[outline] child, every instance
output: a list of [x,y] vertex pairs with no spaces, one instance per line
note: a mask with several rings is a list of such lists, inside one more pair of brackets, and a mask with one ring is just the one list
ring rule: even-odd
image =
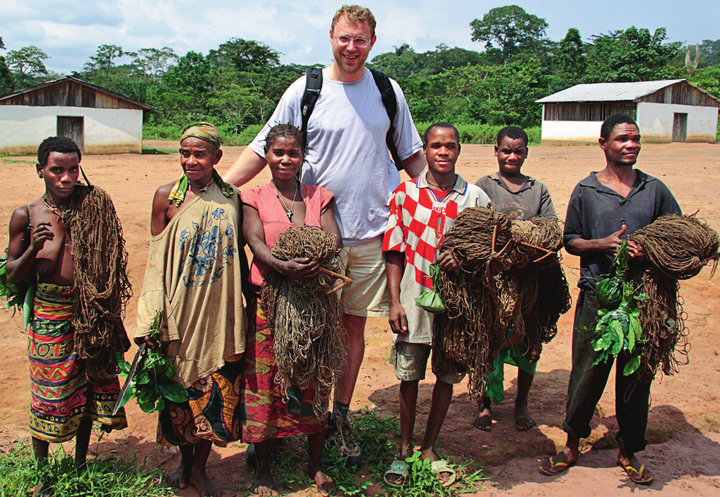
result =
[[[454,172],[460,151],[459,134],[456,128],[449,123],[439,122],[430,126],[425,133],[423,150],[429,169],[414,180],[403,182],[390,197],[390,214],[383,244],[390,297],[390,323],[394,336],[394,343],[391,358],[397,377],[400,381],[400,419],[402,444],[398,458],[385,475],[389,484],[401,487],[408,474],[406,459],[411,451],[419,380],[424,379],[431,346],[433,314],[415,305],[414,299],[433,285],[430,275],[430,265],[436,262],[443,271],[454,271],[459,265],[450,252],[436,253],[445,233],[453,226],[459,212],[467,207],[486,206],[490,200],[481,189],[466,182]],[[433,392],[432,403],[421,451],[420,459],[429,459],[440,481],[449,487],[455,480],[454,470],[434,452],[434,446],[452,398],[453,385],[461,381],[464,375],[443,375],[437,377]]]
[[239,422],[242,406],[239,393],[242,376],[242,363],[247,325],[242,289],[243,276],[248,272],[241,229],[242,213],[238,189],[221,180],[214,167],[222,157],[220,134],[211,123],[201,122],[188,126],[183,132],[180,144],[180,158],[183,174],[177,181],[160,186],[156,191],[152,204],[151,237],[147,268],[138,307],[138,323],[134,341],[154,346],[149,338],[155,316],[162,310],[167,320],[162,339],[163,353],[174,364],[176,373],[173,379],[187,389],[189,400],[179,404],[168,401],[159,416],[158,442],[167,446],[179,446],[182,458],[178,468],[165,479],[169,485],[183,490],[189,483],[202,496],[218,496],[223,493],[206,476],[206,464],[213,443],[223,446],[240,438]]
[[[276,271],[288,278],[303,279],[317,278],[321,268],[317,261],[301,258],[284,261],[273,256],[271,250],[280,234],[292,226],[310,226],[328,231],[335,236],[337,245],[342,245],[340,230],[333,213],[334,196],[322,187],[300,184],[297,174],[302,166],[304,153],[302,133],[292,124],[279,124],[267,133],[265,151],[272,180],[266,185],[246,190],[242,193],[245,217],[243,232],[253,253],[250,281],[259,291],[267,269]],[[327,420],[316,417],[310,404],[306,400],[313,397],[302,391],[284,403],[276,377],[278,371],[274,351],[274,339],[261,306],[258,305],[255,332],[248,338],[243,383],[243,394],[246,400],[246,417],[242,423],[242,441],[248,443],[254,443],[258,470],[253,486],[255,493],[262,495],[278,495],[278,487],[270,472],[269,453],[271,440],[308,434],[309,451],[308,474],[314,481],[322,495],[334,493],[335,485],[322,471],[322,451]]]
[[[30,275],[37,285],[33,307],[33,317],[28,337],[31,382],[30,429],[35,457],[42,462],[47,458],[50,443],[60,443],[76,437],[75,465],[81,469],[85,464],[93,420],[99,421],[104,431],[126,428],[127,424],[123,409],[114,416],[110,415],[120,391],[114,363],[109,359],[114,351],[124,353],[130,345],[119,317],[126,299],[113,299],[114,291],[129,291],[121,228],[109,197],[97,187],[90,188],[79,183],[81,151],[73,141],[64,137],[51,137],[40,143],[36,173],[45,182],[45,191],[41,198],[15,210],[10,221],[10,238],[6,268],[8,281],[18,283]],[[91,322],[86,314],[97,310],[94,301],[85,298],[79,311],[73,312],[73,301],[87,294],[78,291],[87,279],[97,283],[98,276],[74,267],[74,256],[82,249],[73,244],[80,236],[70,237],[81,222],[86,234],[94,233],[104,248],[93,246],[87,248],[96,254],[90,261],[118,267],[118,276],[104,304],[107,315],[118,312],[116,321],[106,317],[96,320],[86,336],[96,340],[102,357],[101,362],[88,359],[78,347],[84,338],[76,336],[76,322],[85,325]],[[101,200],[106,207],[106,215],[88,216],[84,199]],[[118,340],[109,345],[95,333],[101,325]],[[97,292],[105,291],[105,286],[98,285]],[[64,220],[73,220],[74,224],[66,226]],[[113,248],[117,257],[108,255]]]
[[[544,184],[521,173],[521,169],[528,154],[528,136],[520,127],[508,126],[498,132],[494,152],[497,159],[499,168],[497,173],[480,178],[476,183],[490,198],[495,206],[495,210],[508,214],[513,220],[528,220],[539,215],[549,218],[557,218],[549,192]],[[515,422],[517,430],[524,431],[536,425],[527,410],[528,396],[536,370],[537,362],[530,362],[525,355],[527,348],[523,343],[514,347],[500,349],[495,362],[495,371],[486,378],[486,396],[479,401],[477,414],[474,423],[475,427],[485,431],[491,430],[492,417],[490,408],[492,400],[497,405],[504,399],[504,363],[510,364],[518,367],[518,388],[515,404]]]

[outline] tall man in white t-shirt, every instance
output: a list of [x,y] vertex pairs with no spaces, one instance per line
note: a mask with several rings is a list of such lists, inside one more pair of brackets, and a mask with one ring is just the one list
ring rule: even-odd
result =
[[[352,465],[362,462],[362,453],[350,430],[347,413],[364,354],[364,330],[367,316],[387,316],[389,304],[385,274],[385,262],[381,251],[383,235],[389,213],[387,202],[390,194],[400,183],[400,174],[390,159],[386,141],[390,121],[373,77],[364,64],[376,40],[375,31],[376,22],[371,12],[366,8],[345,5],[334,15],[330,32],[334,63],[323,69],[323,86],[308,124],[306,156],[302,171],[302,182],[323,187],[334,194],[336,201],[335,214],[342,233],[345,250],[347,275],[354,283],[343,291],[343,325],[348,333],[348,353],[347,364],[336,390],[332,419],[337,427],[332,439]],[[305,87],[305,77],[301,77],[288,88],[267,124],[226,174],[225,179],[238,186],[247,183],[265,167],[264,142],[268,130],[274,125],[289,122],[301,127],[301,102]],[[396,146],[404,169],[411,178],[417,177],[426,165],[422,152],[422,142],[416,130],[402,91],[396,82],[392,81],[397,100],[397,114],[394,121]]]

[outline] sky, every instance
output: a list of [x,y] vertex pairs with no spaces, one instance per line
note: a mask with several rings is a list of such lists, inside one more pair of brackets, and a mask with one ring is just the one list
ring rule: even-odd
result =
[[[101,44],[120,45],[126,52],[146,48],[170,47],[180,56],[191,50],[205,54],[231,38],[259,41],[282,53],[280,63],[329,64],[332,60],[329,32],[332,15],[344,2],[335,0],[267,0],[250,2],[246,0],[211,0],[204,2],[184,0],[0,0],[0,35],[7,50],[0,50],[0,55],[31,45],[41,48],[50,58],[45,61],[47,69],[60,73],[79,71]],[[547,36],[558,42],[571,27],[579,28],[582,38],[632,26],[653,30],[666,27],[669,40],[693,44],[708,39],[720,39],[720,0],[691,0],[687,3],[670,0],[648,0],[597,2],[578,0],[520,0],[515,2],[528,12],[544,19],[549,25]],[[419,52],[430,51],[440,44],[482,51],[485,44],[471,41],[470,21],[481,18],[491,9],[506,4],[477,0],[364,0],[361,5],[370,8],[377,20],[377,40],[369,59],[406,43]],[[126,58],[115,62],[124,63],[130,60]]]

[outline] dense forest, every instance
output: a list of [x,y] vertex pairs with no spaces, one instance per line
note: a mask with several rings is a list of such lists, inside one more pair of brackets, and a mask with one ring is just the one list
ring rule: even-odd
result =
[[[684,78],[720,98],[720,40],[707,40],[690,46],[668,41],[665,27],[651,30],[636,27],[583,37],[577,29],[571,27],[561,41],[553,41],[546,36],[547,22],[517,6],[503,6],[492,10],[470,23],[472,40],[478,43],[478,51],[440,45],[434,50],[419,54],[407,43],[372,58],[368,65],[385,72],[398,81],[405,93],[415,121],[421,124],[443,119],[463,126],[466,141],[485,141],[495,127],[511,124],[532,128],[540,125],[541,107],[535,100],[579,83],[640,81]],[[173,138],[184,125],[194,120],[207,120],[217,123],[234,142],[246,142],[268,118],[287,86],[307,70],[308,66],[280,63],[280,52],[258,41],[233,38],[205,54],[191,51],[179,57],[171,48],[142,48],[132,52],[115,45],[101,45],[80,70],[69,75],[156,107],[145,114],[145,137]],[[32,46],[7,51],[0,37],[0,96],[63,76],[46,70],[45,63],[48,57],[41,48]]]

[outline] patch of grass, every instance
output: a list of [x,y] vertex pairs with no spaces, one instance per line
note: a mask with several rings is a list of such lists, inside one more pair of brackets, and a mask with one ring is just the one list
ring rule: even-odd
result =
[[[457,473],[457,482],[449,488],[442,487],[428,464],[419,460],[419,452],[410,458],[411,472],[406,485],[400,489],[388,486],[384,482],[384,474],[394,457],[397,450],[396,444],[391,441],[399,439],[399,427],[397,418],[379,416],[376,411],[366,409],[350,416],[354,433],[363,450],[365,464],[360,467],[352,467],[347,464],[347,458],[339,457],[337,448],[326,446],[323,455],[324,472],[334,481],[339,491],[346,495],[365,495],[378,493],[397,495],[401,497],[424,497],[431,496],[451,497],[464,493],[478,491],[489,478],[484,475],[484,467],[478,467],[474,461],[464,461],[460,464],[451,464]],[[312,482],[305,472],[308,454],[306,437],[297,437],[274,444],[272,459],[273,476],[284,491],[289,488],[294,491],[311,486]]]
[[673,421],[669,420],[661,424],[649,424],[646,431],[646,438],[650,444],[655,444],[664,443],[673,438],[674,434],[678,432],[677,427]]
[[34,487],[39,483],[43,483],[45,493],[54,497],[95,496],[116,497],[141,495],[149,497],[162,497],[174,495],[173,489],[162,482],[162,474],[160,470],[147,470],[143,464],[137,465],[135,456],[122,458],[108,457],[88,459],[87,470],[78,472],[72,458],[64,454],[61,447],[55,447],[45,464],[39,465],[33,456],[30,444],[26,442],[18,442],[16,446],[0,456],[0,497],[13,497],[32,494]]
[[167,149],[147,148],[143,148],[142,150],[142,154],[145,155],[150,155],[171,154],[176,153],[179,151],[176,149]]
[[35,155],[33,154],[8,154],[0,153],[0,158],[11,157],[35,157]]
[[0,161],[4,163],[16,163],[31,164],[35,164],[35,162],[33,161],[21,160],[17,160],[0,158]]

